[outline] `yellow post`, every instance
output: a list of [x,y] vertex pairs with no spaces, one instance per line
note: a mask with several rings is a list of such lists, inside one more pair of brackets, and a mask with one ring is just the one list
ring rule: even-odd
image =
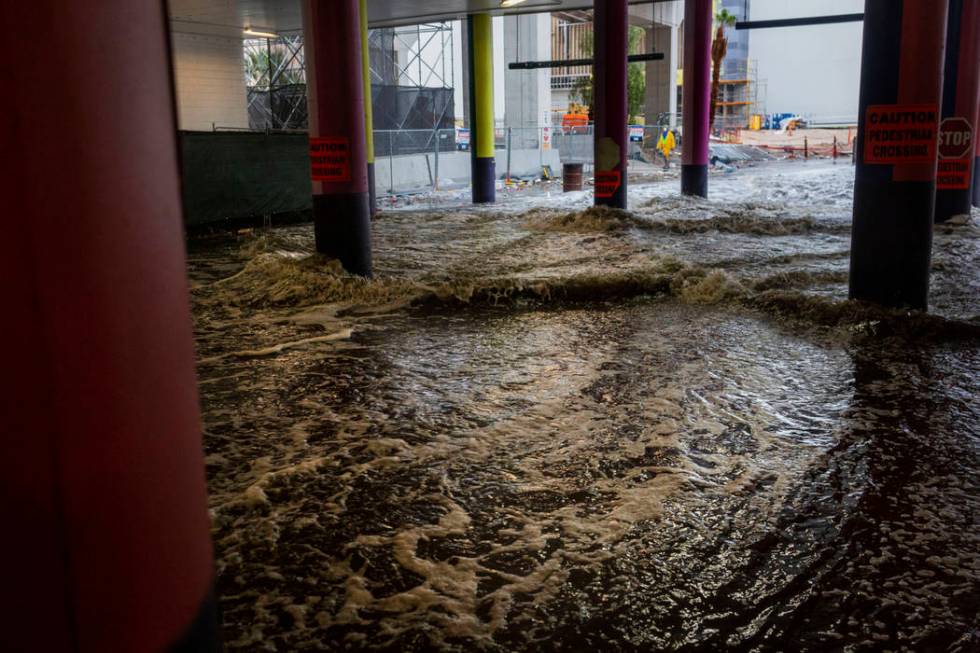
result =
[[493,51],[492,18],[489,14],[469,15],[468,30],[470,54],[470,97],[471,107],[470,118],[473,201],[477,203],[491,202],[495,201],[495,161],[493,94]]
[[367,0],[359,0],[359,12],[361,39],[361,56],[364,104],[366,148],[368,175],[370,211],[373,216],[376,212],[375,159],[374,152],[372,95],[370,69],[370,57]]
[[482,158],[495,156],[493,97],[493,50],[492,17],[486,13],[473,16],[473,44],[475,96],[474,101],[477,126],[476,156]]

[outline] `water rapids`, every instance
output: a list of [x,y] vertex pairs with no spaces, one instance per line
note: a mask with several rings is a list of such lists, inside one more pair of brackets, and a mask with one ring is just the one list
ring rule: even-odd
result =
[[230,650],[553,651],[980,650],[980,273],[978,215],[968,225],[936,228],[930,314],[886,310],[846,300],[852,167],[813,161],[769,164],[711,178],[712,201],[677,197],[676,182],[634,186],[630,212],[590,208],[588,193],[530,193],[485,209],[468,206],[384,212],[374,224],[375,279],[354,278],[313,253],[312,227],[298,225],[235,238],[193,241],[189,253],[217,573],[226,644]]

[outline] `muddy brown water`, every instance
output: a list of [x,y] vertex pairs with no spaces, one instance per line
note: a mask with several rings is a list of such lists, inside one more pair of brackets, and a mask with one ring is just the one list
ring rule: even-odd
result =
[[936,228],[931,315],[884,311],[845,301],[852,168],[814,162],[776,164],[712,178],[713,201],[678,198],[671,182],[631,188],[631,212],[588,210],[588,193],[514,198],[497,207],[388,212],[373,224],[377,278],[363,282],[312,255],[312,229],[303,224],[238,239],[191,242],[189,254],[217,576],[226,645],[230,650],[683,651],[980,650],[980,300],[980,229],[975,225]]

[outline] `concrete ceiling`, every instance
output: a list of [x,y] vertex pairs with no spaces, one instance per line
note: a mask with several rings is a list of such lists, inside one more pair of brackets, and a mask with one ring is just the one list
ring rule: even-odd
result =
[[[240,34],[243,28],[250,26],[254,29],[287,32],[301,29],[300,0],[169,0],[169,13],[176,31],[223,35]],[[513,13],[534,13],[592,8],[592,0],[529,0],[512,8],[502,9],[499,0],[368,0],[369,23],[371,27],[402,25],[459,18],[471,13],[491,13],[497,15]],[[630,0],[630,4],[646,4],[651,2],[667,2],[672,0]]]

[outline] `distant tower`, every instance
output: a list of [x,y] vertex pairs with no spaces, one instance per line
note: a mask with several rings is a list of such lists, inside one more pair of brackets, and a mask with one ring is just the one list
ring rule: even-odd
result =
[[[716,126],[723,127],[747,127],[754,102],[752,98],[755,73],[749,61],[749,31],[729,28],[727,32],[728,42],[727,54],[722,64],[721,76],[722,82],[719,92]],[[715,0],[715,12],[725,9],[739,21],[748,20],[751,0]]]

